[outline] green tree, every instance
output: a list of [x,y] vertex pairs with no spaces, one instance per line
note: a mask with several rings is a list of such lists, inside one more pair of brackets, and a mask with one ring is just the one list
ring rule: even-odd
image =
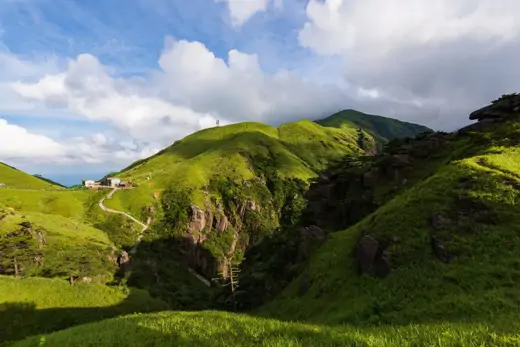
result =
[[20,229],[4,235],[0,236],[0,264],[4,273],[11,274],[11,273],[18,277],[25,268],[33,265],[41,254],[39,250],[38,243],[33,234],[31,226],[27,223],[23,223]]

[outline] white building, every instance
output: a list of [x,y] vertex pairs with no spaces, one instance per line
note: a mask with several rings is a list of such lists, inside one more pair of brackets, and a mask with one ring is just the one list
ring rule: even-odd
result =
[[118,187],[121,182],[122,181],[118,178],[108,178],[109,185],[112,187]]
[[85,187],[91,187],[96,185],[96,182],[93,180],[86,180],[84,181],[83,182]]

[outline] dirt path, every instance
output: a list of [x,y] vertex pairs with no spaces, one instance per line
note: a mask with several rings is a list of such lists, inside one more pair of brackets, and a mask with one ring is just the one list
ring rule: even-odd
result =
[[[110,199],[114,195],[117,190],[117,188],[111,191],[108,195],[100,200],[98,204],[100,208],[104,211],[111,213],[121,214],[135,222],[143,227],[142,231],[138,236],[136,243],[129,253],[135,255],[137,251],[138,246],[141,242],[142,238],[148,227],[151,221],[151,217],[147,218],[146,225],[129,214],[124,212],[111,209],[106,207],[103,203],[107,198]],[[188,267],[189,272],[207,286],[210,287],[210,282],[205,278],[197,273],[192,269]]]

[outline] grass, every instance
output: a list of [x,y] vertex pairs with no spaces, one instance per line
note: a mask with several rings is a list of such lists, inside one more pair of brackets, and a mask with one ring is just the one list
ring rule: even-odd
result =
[[3,163],[0,163],[0,184],[5,184],[7,188],[12,187],[30,189],[55,189],[62,188],[57,184],[55,184],[51,181],[33,176],[19,170]]
[[[384,324],[431,324],[469,321],[493,324],[497,317],[516,314],[520,299],[518,290],[520,242],[520,190],[510,182],[520,182],[520,171],[517,164],[520,160],[520,153],[516,146],[506,146],[500,143],[508,135],[520,134],[519,127],[509,124],[496,130],[495,141],[480,147],[475,141],[456,159],[445,165],[439,165],[432,175],[394,198],[356,225],[331,235],[329,240],[312,256],[308,269],[311,287],[307,293],[299,295],[299,280],[295,281],[275,300],[256,313],[281,319],[299,320],[320,324],[353,324],[357,325]],[[358,275],[355,252],[357,240],[366,233],[379,240],[393,240],[389,249],[394,270],[386,279]],[[431,235],[446,240],[446,250],[455,257],[451,263],[442,263],[433,253],[430,241]],[[438,231],[432,226],[431,220],[434,213],[440,213],[452,221]],[[467,139],[460,138],[456,144],[465,147]]]
[[0,276],[0,345],[12,341],[19,340],[32,335],[47,333],[77,325],[130,313],[163,310],[167,308],[165,304],[150,297],[147,292],[135,289],[129,289],[125,287],[110,287],[98,284],[77,283],[74,287],[64,280],[56,279],[32,278],[14,278],[6,276]]
[[391,140],[397,138],[413,137],[417,134],[423,132],[430,131],[431,129],[421,125],[400,121],[379,116],[366,114],[355,110],[344,110],[316,122],[319,124],[328,127],[342,128],[359,127],[370,133],[375,138],[379,141]]
[[513,346],[520,343],[519,326],[518,321],[503,319],[492,325],[475,323],[443,323],[374,328],[359,328],[350,326],[332,327],[285,322],[269,319],[256,318],[244,315],[210,311],[196,313],[184,312],[162,312],[154,314],[137,314],[85,325],[69,329],[45,336],[38,336],[15,344],[16,347],[49,346],[156,346],[201,346],[370,346],[377,347],[448,346],[473,347],[489,345],[498,346]]
[[89,191],[46,191],[32,190],[10,189],[0,189],[0,204],[14,209],[21,212],[35,212],[49,214],[53,214],[71,218],[81,221],[85,220],[85,204],[89,197],[95,194],[95,192]]

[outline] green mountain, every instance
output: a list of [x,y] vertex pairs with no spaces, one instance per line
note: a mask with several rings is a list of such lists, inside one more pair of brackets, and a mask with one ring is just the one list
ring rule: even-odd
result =
[[431,129],[421,125],[416,124],[380,116],[367,114],[354,110],[351,109],[347,110],[343,110],[324,119],[316,121],[319,124],[323,126],[340,128],[347,127],[358,127],[363,129],[368,132],[377,139],[387,141],[398,138],[414,137],[416,134],[424,132],[431,131]]
[[[125,210],[144,221],[149,218],[154,222],[145,236],[142,254],[145,258],[135,263],[143,264],[144,268],[136,268],[130,283],[157,291],[156,274],[146,265],[152,256],[159,269],[153,270],[158,273],[167,271],[161,268],[165,254],[157,249],[171,242],[167,248],[168,258],[172,259],[172,248],[180,251],[180,257],[194,270],[209,279],[228,273],[232,267],[240,262],[245,251],[266,236],[275,233],[278,228],[294,223],[305,204],[304,194],[308,187],[308,180],[315,177],[331,163],[345,156],[362,156],[375,153],[377,145],[381,146],[386,140],[371,127],[367,129],[379,137],[380,143],[361,125],[346,121],[341,127],[323,125],[310,121],[301,121],[282,125],[278,128],[256,123],[242,123],[202,130],[186,137],[151,157],[137,162],[117,174],[121,179],[130,181],[139,188],[118,193],[109,203],[113,208]],[[383,134],[398,138],[398,133],[392,133],[393,129],[403,132],[424,131],[428,128],[404,124],[398,127],[401,122],[381,117],[376,122],[380,127],[385,120],[391,124]],[[176,289],[165,286],[163,293],[174,293]]]
[[43,189],[48,188],[53,189],[59,187],[64,187],[57,183],[39,176],[34,176],[26,173],[6,164],[0,162],[0,183],[6,187],[16,188],[35,189]]

